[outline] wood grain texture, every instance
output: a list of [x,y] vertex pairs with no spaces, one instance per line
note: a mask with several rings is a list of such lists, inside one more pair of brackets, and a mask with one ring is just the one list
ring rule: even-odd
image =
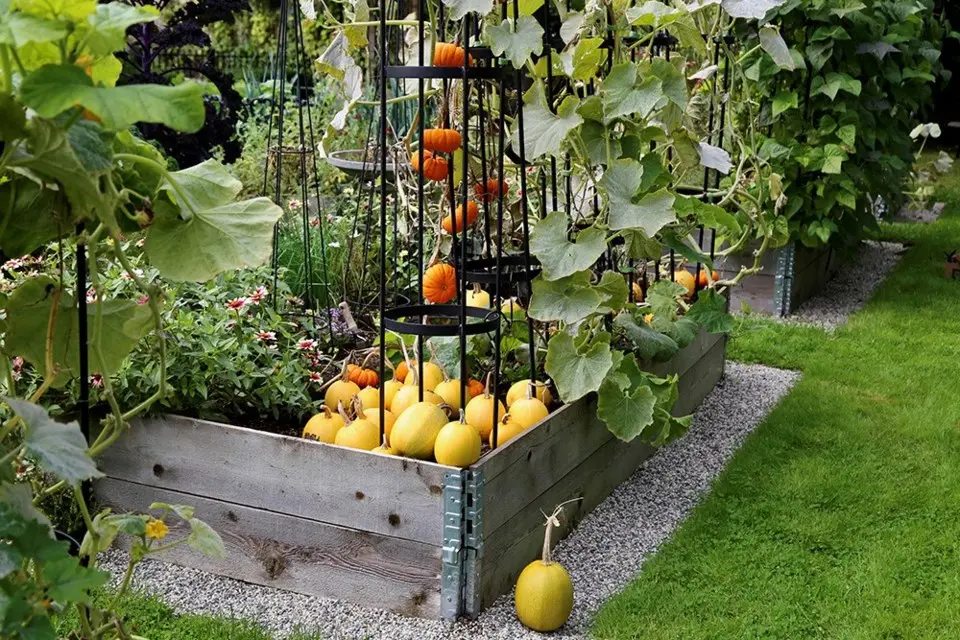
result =
[[[566,506],[559,531],[553,538],[558,541],[567,535],[583,517],[595,508],[645,460],[654,453],[653,446],[637,441],[627,444],[612,437],[601,447],[529,504],[516,512],[494,532],[485,537],[478,573],[467,578],[478,580],[482,608],[487,607],[504,593],[509,592],[523,568],[539,556],[543,544],[544,520],[540,510],[548,512],[564,501],[579,498],[583,500]],[[487,501],[498,499],[486,492]],[[589,404],[595,410],[595,401]]]
[[175,415],[141,420],[98,460],[100,467],[109,477],[336,525],[441,546],[443,525],[442,489],[447,466],[376,454]]
[[[505,447],[482,459],[473,468],[483,473],[483,537],[509,538],[516,533],[509,531],[508,523],[519,517],[533,522],[541,519],[539,510],[546,503],[557,504],[548,497],[556,486],[579,486],[602,469],[604,457],[593,457],[597,451],[606,451],[606,457],[611,455],[610,442],[619,443],[597,417],[596,395],[591,394],[558,412]],[[679,398],[674,408],[674,415],[686,415],[694,411],[722,376],[725,356],[726,336],[701,332],[697,339],[670,361],[659,367],[660,375],[682,368],[678,385]],[[593,460],[593,466],[584,466],[586,460]]]
[[[336,598],[363,605],[384,608],[407,615],[436,618],[440,616],[440,587],[441,549],[435,546],[318,523],[314,521],[114,479],[103,479],[94,483],[98,500],[118,512],[140,510],[154,501],[195,506],[197,516],[213,527],[222,536],[228,555],[224,559],[209,558],[183,545],[157,555],[161,560],[248,582],[314,596]],[[187,525],[170,518],[171,539],[187,534]]]

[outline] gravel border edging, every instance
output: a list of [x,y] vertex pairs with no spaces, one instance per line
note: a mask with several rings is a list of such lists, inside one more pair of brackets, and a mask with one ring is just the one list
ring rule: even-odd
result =
[[818,294],[804,302],[790,316],[775,319],[782,323],[812,325],[818,326],[830,332],[846,323],[850,316],[864,306],[886,277],[899,262],[905,247],[900,243],[865,240],[862,244],[856,256],[831,279]]
[[[554,557],[570,571],[574,583],[576,603],[569,623],[551,638],[585,638],[592,613],[608,598],[627,586],[638,574],[645,559],[658,550],[704,496],[736,450],[795,383],[800,374],[768,367],[727,362],[726,376],[697,411],[690,433],[655,454],[581,523],[575,531],[558,545]],[[295,631],[317,632],[325,639],[454,640],[480,638],[511,640],[545,637],[521,626],[513,614],[512,594],[501,598],[476,620],[453,624],[404,617],[379,610],[267,588],[147,559],[136,570],[133,584],[162,598],[178,611],[242,618],[256,622],[283,637]],[[119,576],[125,566],[126,554],[115,550],[101,555],[101,567]]]

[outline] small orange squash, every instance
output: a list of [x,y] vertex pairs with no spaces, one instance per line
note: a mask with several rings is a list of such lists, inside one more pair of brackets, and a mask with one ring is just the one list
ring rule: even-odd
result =
[[499,179],[492,178],[487,180],[485,184],[478,182],[474,187],[475,195],[482,201],[487,202],[491,202],[498,198],[507,194],[509,188],[507,184]]
[[484,386],[483,382],[475,379],[469,379],[468,384],[468,396],[471,398],[478,396],[484,392]]
[[429,302],[437,304],[444,304],[454,299],[456,295],[456,272],[453,266],[446,263],[439,263],[428,268],[423,276],[423,296]]
[[375,387],[379,382],[379,377],[376,371],[367,367],[367,363],[374,354],[372,353],[364,359],[363,363],[359,366],[351,364],[347,365],[347,372],[348,380],[355,383],[362,389],[368,387]]
[[[455,215],[456,217],[456,232],[462,232],[464,228],[464,220],[466,220],[466,226],[468,227],[473,225],[479,217],[479,209],[477,204],[472,201],[468,201],[465,216],[462,204],[457,207]],[[454,223],[453,216],[449,214],[443,218],[441,225],[444,231],[452,234],[454,231]]]
[[435,129],[428,129],[423,132],[423,148],[429,151],[448,153],[452,153],[459,149],[462,143],[462,135],[454,129],[440,128]]
[[[707,288],[709,285],[707,269],[701,269],[698,276],[698,287],[701,289]],[[719,280],[719,273],[716,271],[714,271],[710,274],[710,278],[714,281]]]
[[[433,181],[443,182],[449,174],[449,166],[447,160],[441,157],[435,157],[433,153],[429,151],[423,151],[422,154],[424,159],[422,173],[425,179]],[[415,172],[421,173],[420,160],[421,151],[411,155],[410,159],[411,165]]]
[[472,65],[472,56],[468,56],[463,48],[454,44],[448,43],[438,42],[435,47],[434,54],[434,66],[439,67],[463,67],[466,59],[468,64]]

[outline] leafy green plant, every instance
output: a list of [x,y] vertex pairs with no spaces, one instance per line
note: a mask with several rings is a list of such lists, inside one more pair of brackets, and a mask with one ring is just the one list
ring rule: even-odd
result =
[[[117,597],[127,588],[134,565],[145,556],[176,544],[188,544],[205,553],[222,554],[221,539],[186,506],[156,504],[160,516],[91,513],[80,484],[101,476],[94,459],[130,428],[130,421],[168,396],[168,358],[163,307],[171,301],[159,277],[174,281],[208,281],[226,271],[261,264],[269,254],[273,229],[283,211],[264,198],[237,202],[242,185],[214,160],[180,171],[171,171],[163,154],[129,133],[130,126],[147,121],[194,133],[204,124],[203,86],[189,82],[176,86],[115,86],[122,65],[113,53],[124,48],[127,27],[156,20],[156,10],[113,2],[98,5],[94,0],[0,1],[0,203],[0,250],[6,255],[32,254],[51,242],[56,246],[55,270],[45,274],[34,258],[17,259],[28,266],[19,282],[5,282],[0,300],[2,343],[0,377],[4,399],[0,437],[0,633],[5,638],[54,638],[54,619],[68,606],[75,610],[78,623],[70,637],[88,639],[133,638],[110,608],[91,607],[90,590],[103,584],[108,576],[96,568],[97,555],[120,533],[132,536],[131,564]],[[40,404],[79,377],[85,360],[96,374],[107,411],[91,444],[75,422],[56,422]],[[150,339],[157,373],[155,389],[133,407],[122,408],[113,379],[142,339]],[[34,505],[59,490],[72,495],[88,531],[77,556],[67,554],[67,544],[54,542],[49,522]],[[90,290],[75,291],[63,261],[81,247],[88,257]],[[143,229],[145,261],[156,273],[133,266],[121,234]],[[59,480],[40,492],[19,473],[27,463]],[[106,287],[102,267],[104,262],[125,273],[136,298],[124,286]],[[181,518],[189,533],[171,543],[160,543],[168,534],[167,518]],[[25,393],[18,385],[27,367],[38,373]],[[86,353],[81,359],[81,313],[88,322]]]
[[[504,203],[506,220],[503,244],[515,252],[523,241],[518,222],[525,212],[548,211],[534,223],[529,244],[543,271],[533,282],[528,315],[550,334],[544,366],[565,403],[595,392],[599,394],[599,415],[618,438],[663,443],[683,433],[690,421],[670,415],[677,396],[676,378],[662,379],[642,371],[652,361],[667,360],[693,341],[700,330],[725,332],[733,326],[720,291],[758,270],[765,250],[787,242],[786,223],[779,214],[783,204],[782,177],[758,152],[756,128],[720,130],[719,118],[709,119],[712,100],[714,112],[746,82],[734,71],[751,59],[779,57],[786,47],[777,29],[764,26],[751,3],[645,2],[633,7],[587,2],[578,10],[552,4],[563,26],[560,41],[548,36],[534,15],[544,3],[520,3],[517,15],[503,19],[490,3],[466,3],[447,1],[449,24],[440,24],[436,5],[428,3],[429,60],[437,41],[454,42],[458,19],[470,11],[481,14],[483,44],[523,74],[528,90],[501,103],[495,94],[488,109],[494,114],[503,111],[508,122],[510,151],[504,170],[513,182]],[[694,301],[687,286],[666,280],[650,285],[642,301],[630,295],[625,264],[636,263],[637,276],[677,272],[693,279],[685,264],[713,265],[694,236],[701,226],[714,231],[730,253],[756,241],[755,262],[727,281],[710,283]],[[345,24],[319,61],[320,68],[344,82],[345,111],[354,104],[360,67],[348,54],[362,45],[362,20]],[[452,155],[455,194],[450,194],[443,182],[427,187],[425,216],[433,228],[459,199],[459,186],[480,182],[479,148],[473,147],[467,167],[456,153]],[[457,82],[445,93],[443,84],[427,82],[423,94],[455,123],[462,122],[466,99],[474,116],[478,111],[476,96],[464,97]],[[741,21],[768,44],[752,50],[733,50],[722,37]],[[415,126],[391,139],[391,155],[400,168],[416,153]],[[397,184],[400,200],[411,213],[418,213],[416,172],[402,169]],[[679,44],[670,60],[654,55],[658,35],[666,29],[676,36]],[[395,20],[389,24],[407,29],[408,61],[417,59],[417,21]],[[688,196],[690,185],[703,183],[705,170],[725,175],[719,187]],[[543,202],[537,185],[557,167],[558,195]],[[438,256],[449,253],[449,242],[439,230],[431,241]],[[570,211],[549,211],[546,206],[569,200],[579,204]],[[418,98],[414,91],[390,97],[392,104]],[[718,86],[725,70],[738,86],[728,89]],[[749,104],[740,116],[756,121],[758,108]],[[492,114],[487,119],[487,140],[497,138]],[[513,100],[521,104],[524,130],[522,134]],[[713,58],[714,39],[722,43],[724,55]],[[525,177],[517,160],[522,150],[528,165]],[[715,145],[724,135],[731,153]],[[475,250],[492,251],[474,238]],[[548,62],[545,46],[555,47]]]
[[921,209],[926,207],[934,191],[936,178],[949,173],[952,168],[954,160],[950,154],[941,149],[933,158],[925,156],[924,151],[929,141],[941,137],[942,131],[937,123],[927,123],[916,126],[910,133],[911,139],[915,140],[920,139],[920,145],[914,157],[909,186],[906,193],[910,201],[910,206],[915,209]]
[[[783,178],[784,208],[792,238],[810,246],[858,239],[876,224],[871,205],[880,197],[890,209],[899,209],[913,161],[913,146],[910,134],[921,108],[929,101],[933,84],[941,72],[939,60],[943,29],[932,12],[932,0],[842,0],[789,0],[768,4],[764,18],[777,25],[786,42],[775,56],[754,57],[742,70],[755,99],[765,104],[759,119],[741,118],[738,126],[758,127],[759,152],[772,163]],[[736,35],[749,47],[770,49],[760,32],[740,28]]]

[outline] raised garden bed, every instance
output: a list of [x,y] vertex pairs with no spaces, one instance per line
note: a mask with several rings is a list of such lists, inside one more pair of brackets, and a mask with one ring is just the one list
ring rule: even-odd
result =
[[[739,310],[743,301],[754,311],[781,317],[788,315],[805,301],[818,293],[836,274],[843,264],[842,253],[829,247],[812,249],[796,243],[768,252],[762,264],[762,271],[744,280],[740,286],[733,288],[730,294],[731,308]],[[752,258],[743,258],[732,256],[718,261],[718,269],[723,277],[731,277],[737,274],[743,265],[752,264]]]
[[[562,408],[466,470],[328,445],[312,441],[184,417],[166,416],[141,421],[98,461],[107,477],[95,483],[96,498],[117,510],[140,509],[154,501],[189,504],[223,537],[229,557],[215,560],[181,546],[160,556],[167,561],[258,584],[380,608],[414,616],[451,619],[461,615],[475,615],[512,587],[521,569],[537,556],[542,542],[543,510],[573,498],[583,498],[567,508],[560,538],[629,476],[655,450],[640,441],[629,444],[616,440],[596,417],[596,400],[592,395]],[[703,333],[669,362],[647,368],[657,374],[680,374],[677,414],[690,414],[723,376],[726,336]]]

